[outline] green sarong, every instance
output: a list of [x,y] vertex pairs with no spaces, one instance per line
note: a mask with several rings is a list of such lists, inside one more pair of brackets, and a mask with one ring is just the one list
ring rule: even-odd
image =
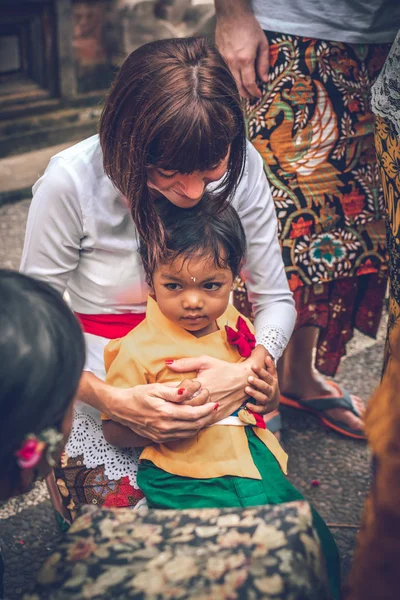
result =
[[[167,509],[246,507],[270,504],[274,505],[304,499],[302,495],[286,478],[274,456],[255,434],[250,426],[246,430],[250,452],[262,479],[256,480],[232,476],[203,479],[197,479],[172,475],[160,469],[148,460],[140,461],[137,482],[146,497],[149,507]],[[322,518],[315,509],[312,509],[314,525],[319,536],[326,563],[332,596],[335,600],[340,598],[340,560],[336,544],[330,531]]]

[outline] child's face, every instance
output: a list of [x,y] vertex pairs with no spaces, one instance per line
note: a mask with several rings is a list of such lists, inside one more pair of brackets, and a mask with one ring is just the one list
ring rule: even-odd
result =
[[229,267],[221,268],[215,265],[212,257],[203,257],[185,259],[185,257],[180,257],[168,264],[164,264],[157,267],[153,274],[153,288],[157,303],[162,313],[170,320],[198,337],[217,330],[216,320],[224,313],[228,305],[233,282],[233,276]]

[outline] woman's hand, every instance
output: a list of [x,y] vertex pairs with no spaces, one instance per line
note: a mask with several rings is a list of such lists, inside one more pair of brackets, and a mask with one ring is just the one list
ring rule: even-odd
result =
[[[168,367],[175,372],[182,373],[193,371],[197,371],[196,381],[200,381],[202,388],[208,389],[213,403],[218,403],[219,407],[214,417],[215,422],[232,414],[250,395],[257,403],[255,412],[265,414],[275,409],[278,403],[272,390],[273,386],[272,375],[269,371],[265,361],[270,356],[265,348],[259,344],[253,351],[251,356],[245,361],[238,363],[230,363],[207,356],[203,356],[196,358],[186,358],[173,361]],[[185,403],[189,404],[193,401],[188,398]]]
[[198,431],[212,424],[215,420],[216,409],[214,404],[209,401],[209,393],[204,387],[189,405],[184,403],[200,390],[200,382],[185,379],[177,388],[175,384],[151,384],[122,389],[111,386],[96,377],[93,373],[85,372],[81,380],[78,395],[80,399],[108,415],[114,420],[128,427],[137,434],[159,443],[185,438],[195,435]]
[[113,403],[113,419],[126,425],[136,433],[159,443],[163,443],[193,436],[200,430],[214,422],[215,405],[209,402],[209,394],[207,389],[202,389],[194,399],[193,405],[184,403],[200,389],[200,383],[185,379],[178,388],[162,384],[141,385],[123,390],[119,389],[118,401]]
[[[214,358],[205,355],[200,357],[192,358],[185,358],[173,361],[168,367],[177,373],[181,373],[197,371],[196,381],[200,382],[202,389],[210,390],[210,402],[219,405],[214,415],[213,422],[216,422],[228,416],[241,406],[246,398],[244,390],[249,376],[253,373],[250,367],[243,364],[245,363],[230,363]],[[191,404],[197,401],[198,397],[186,399],[186,404]]]

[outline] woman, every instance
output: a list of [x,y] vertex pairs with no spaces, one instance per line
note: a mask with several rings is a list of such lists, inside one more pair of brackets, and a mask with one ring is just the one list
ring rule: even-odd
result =
[[[269,400],[268,376],[263,368],[268,354],[278,359],[290,338],[295,318],[292,296],[287,284],[276,234],[276,220],[273,203],[258,154],[245,140],[245,128],[235,81],[217,50],[203,39],[155,41],[138,49],[126,59],[106,102],[100,124],[100,133],[53,157],[43,177],[35,184],[21,266],[24,271],[46,280],[62,292],[68,291],[72,306],[84,325],[88,354],[87,369],[81,382],[72,431],[59,477],[60,488],[71,510],[83,503],[134,506],[142,496],[136,485],[137,455],[135,450],[117,450],[106,443],[101,430],[100,411],[146,437],[158,442],[187,437],[230,414],[240,406],[246,392],[253,396],[255,410],[262,414],[276,407]],[[190,371],[198,371],[197,382],[187,381],[177,387],[155,384],[120,390],[112,388],[104,383],[103,349],[109,339],[120,337],[142,321],[147,293],[144,274],[139,258],[137,233],[146,238],[156,258],[162,247],[163,233],[153,202],[163,196],[181,208],[193,206],[200,200],[207,186],[214,209],[218,210],[228,201],[232,201],[240,217],[248,239],[248,252],[245,273],[256,315],[257,346],[248,360],[237,366],[206,357],[176,361],[168,366],[178,374]],[[253,391],[248,388],[248,377],[256,372],[256,376]],[[201,385],[201,394],[192,397]]]
[[[367,0],[361,3],[345,0],[325,4],[309,0],[283,0],[275,4],[254,0],[216,0],[217,23],[216,36],[217,44],[235,75],[241,95],[249,99],[246,105],[249,138],[263,157],[267,176],[271,185],[279,222],[279,232],[286,272],[295,301],[298,314],[295,332],[280,364],[281,402],[298,409],[314,413],[328,427],[354,438],[365,438],[362,420],[364,409],[362,401],[319,375],[334,376],[355,328],[375,337],[380,319],[387,278],[384,224],[382,219],[383,203],[373,142],[373,116],[369,104],[370,89],[378,75],[400,23],[400,4],[384,0]],[[242,283],[238,288],[236,302],[242,312],[246,302],[245,289]]]
[[369,402],[366,418],[366,430],[374,461],[374,475],[370,493],[365,506],[362,527],[358,536],[353,567],[344,596],[347,600],[371,600],[378,598],[385,600],[396,600],[399,596],[398,566],[400,550],[400,450],[398,441],[400,434],[400,402],[399,398],[400,376],[400,255],[399,250],[400,238],[400,30],[383,69],[372,91],[372,107],[376,116],[375,131],[375,141],[388,218],[387,225],[387,241],[389,257],[390,285],[389,316],[382,382]]

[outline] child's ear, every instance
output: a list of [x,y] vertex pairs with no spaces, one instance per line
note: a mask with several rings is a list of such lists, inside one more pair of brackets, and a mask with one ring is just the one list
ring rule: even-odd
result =
[[156,300],[156,296],[154,288],[153,281],[148,279],[147,282],[147,283],[149,287],[149,295],[155,300]]

